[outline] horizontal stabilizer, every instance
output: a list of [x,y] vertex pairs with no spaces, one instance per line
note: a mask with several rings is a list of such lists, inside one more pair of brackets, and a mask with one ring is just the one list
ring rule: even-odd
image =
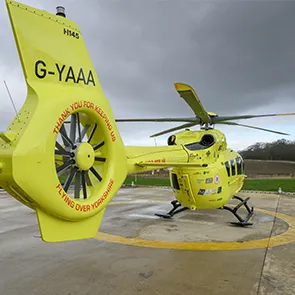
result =
[[138,166],[145,167],[151,166],[160,167],[167,167],[165,168],[174,167],[205,167],[209,166],[207,164],[193,163],[186,163],[168,162],[161,163],[149,162],[140,162],[135,164]]

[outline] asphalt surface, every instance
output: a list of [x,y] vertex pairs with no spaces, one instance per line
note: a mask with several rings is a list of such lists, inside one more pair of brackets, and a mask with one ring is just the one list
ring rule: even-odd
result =
[[171,190],[162,188],[124,188],[119,191],[106,211],[99,233],[95,239],[53,244],[45,243],[41,240],[35,212],[22,205],[4,192],[0,192],[0,295],[65,294],[118,294],[122,295],[145,294],[185,295],[207,294],[218,295],[295,294],[295,235],[293,231],[295,224],[295,197],[269,194],[239,194],[243,197],[251,196],[250,202],[257,210],[252,220],[254,224],[247,228],[234,227],[229,223],[236,220],[230,212],[219,210],[193,212],[185,211],[168,221],[160,218],[153,213],[164,213],[170,210],[170,202],[173,198]]

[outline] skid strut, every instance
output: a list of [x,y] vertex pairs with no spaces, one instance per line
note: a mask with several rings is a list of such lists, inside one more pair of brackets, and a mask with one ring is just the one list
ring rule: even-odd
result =
[[[232,212],[239,221],[240,222],[231,222],[231,224],[232,224],[244,227],[245,226],[253,225],[253,223],[248,222],[251,217],[253,216],[254,212],[254,207],[253,207],[250,209],[247,203],[250,198],[250,197],[245,198],[247,199],[242,199],[242,198],[238,196],[234,196],[233,199],[236,199],[240,200],[240,203],[233,208],[228,206],[224,206],[220,209],[224,209],[229,211]],[[247,217],[244,219],[237,213],[238,209],[242,206],[244,206],[246,209],[248,213]]]
[[188,209],[189,208],[185,207],[178,209],[182,205],[176,200],[172,201],[171,203],[173,207],[167,214],[157,214],[157,213],[154,215],[161,217],[166,218],[164,219],[168,219],[172,218],[172,216],[176,214],[184,211]]

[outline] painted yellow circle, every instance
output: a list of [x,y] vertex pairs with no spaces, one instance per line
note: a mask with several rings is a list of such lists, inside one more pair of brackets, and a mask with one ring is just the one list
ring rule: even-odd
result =
[[[147,240],[139,238],[127,238],[100,232],[99,231],[96,237],[97,240],[102,240],[114,243],[136,246],[154,248],[165,249],[188,250],[234,250],[257,249],[272,247],[278,246],[290,243],[295,241],[295,218],[287,215],[266,210],[256,208],[255,210],[259,212],[273,216],[282,220],[286,222],[289,226],[288,230],[282,234],[263,239],[246,241],[244,242],[178,242],[154,240]],[[112,202],[113,205],[135,203],[130,201],[125,201],[123,202]],[[154,200],[150,202],[168,202],[166,201],[162,201]]]
[[89,143],[84,142],[82,143],[81,143],[77,150],[76,157],[76,161],[80,169],[86,171],[84,170],[88,170],[93,166],[95,157],[94,149],[93,148]]

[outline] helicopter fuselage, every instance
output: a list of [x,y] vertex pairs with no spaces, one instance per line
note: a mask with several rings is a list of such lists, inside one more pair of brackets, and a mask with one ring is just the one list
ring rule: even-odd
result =
[[[237,152],[227,148],[226,140],[224,134],[218,130],[214,129],[194,131],[186,130],[173,135],[168,138],[168,146],[158,147],[126,147],[129,166],[129,173],[137,173],[150,170],[162,168],[169,168],[169,176],[172,189],[176,198],[182,206],[187,207],[192,210],[211,209],[220,208],[228,202],[243,186],[245,176],[243,159]],[[137,163],[146,163],[146,166],[142,165],[138,167]],[[149,163],[154,163],[150,167]]]

